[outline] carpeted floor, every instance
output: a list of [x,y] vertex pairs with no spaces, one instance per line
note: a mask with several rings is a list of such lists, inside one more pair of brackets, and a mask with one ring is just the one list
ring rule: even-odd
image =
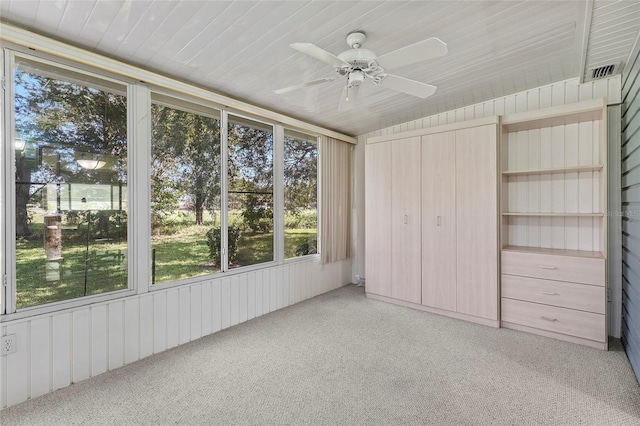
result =
[[494,329],[367,299],[362,289],[351,285],[223,331],[0,412],[0,423],[4,426],[19,424],[69,425],[196,424],[221,425],[245,424],[292,425],[511,424],[563,424],[640,425],[640,388],[618,340],[611,342],[611,350],[607,352],[505,329]]

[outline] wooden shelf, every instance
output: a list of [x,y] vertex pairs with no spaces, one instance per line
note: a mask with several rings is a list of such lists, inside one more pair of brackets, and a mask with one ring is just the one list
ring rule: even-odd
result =
[[542,169],[521,170],[515,171],[503,171],[502,174],[504,176],[515,176],[530,175],[551,174],[574,173],[584,172],[601,171],[605,167],[601,164],[598,165],[579,166]]
[[502,248],[502,251],[511,251],[532,253],[556,255],[578,257],[595,258],[602,259],[606,258],[602,252],[593,251],[575,250],[563,249],[545,248],[537,247],[519,246],[509,245]]
[[541,217],[602,217],[605,215],[602,213],[562,213],[540,212],[503,212],[502,215],[505,216],[518,216]]
[[544,109],[525,112],[508,114],[504,115],[502,119],[503,129],[507,132],[512,132],[557,126],[603,119],[606,104],[604,99],[595,99],[589,101],[552,107]]

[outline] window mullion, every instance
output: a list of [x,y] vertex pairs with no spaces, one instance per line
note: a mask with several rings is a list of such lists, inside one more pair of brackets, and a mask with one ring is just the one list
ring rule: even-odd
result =
[[14,114],[14,85],[12,69],[14,60],[14,53],[8,49],[3,49],[2,61],[3,79],[3,120],[5,124],[2,135],[4,140],[3,148],[0,153],[0,163],[4,165],[3,170],[2,183],[3,199],[5,203],[1,210],[3,226],[0,230],[0,240],[4,242],[2,258],[2,280],[6,279],[6,288],[3,282],[2,313],[12,313],[16,311],[15,248],[15,195],[13,190],[15,183],[14,164],[15,160],[14,143]]
[[129,86],[128,101],[128,134],[130,157],[128,176],[131,176],[129,200],[131,218],[128,222],[128,232],[131,237],[129,255],[129,288],[135,288],[138,294],[147,292],[151,283],[151,219],[150,202],[151,198],[150,187],[151,131],[151,114],[150,107],[151,103],[150,90],[146,85],[139,83]]
[[220,135],[221,163],[221,174],[220,172],[221,181],[220,185],[221,191],[221,212],[220,216],[221,230],[221,243],[222,247],[221,272],[229,271],[228,240],[228,177],[229,172],[228,165],[228,110],[222,110],[221,115]]
[[285,255],[284,252],[284,129],[282,125],[274,125],[274,177],[274,234],[274,258],[278,264],[283,263]]

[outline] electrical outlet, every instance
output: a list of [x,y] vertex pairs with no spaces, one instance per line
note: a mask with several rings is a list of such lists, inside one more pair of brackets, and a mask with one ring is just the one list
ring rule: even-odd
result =
[[2,337],[1,341],[0,350],[0,356],[4,356],[10,354],[15,353],[17,348],[16,334],[12,334]]

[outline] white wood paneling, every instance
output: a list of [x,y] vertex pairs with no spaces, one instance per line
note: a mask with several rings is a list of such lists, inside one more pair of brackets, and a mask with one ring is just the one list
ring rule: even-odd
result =
[[16,352],[5,356],[6,363],[4,371],[5,373],[4,379],[5,381],[6,401],[7,406],[14,405],[24,401],[30,397],[29,392],[29,368],[28,359],[29,347],[27,344],[29,324],[24,322],[14,325],[10,324],[5,327],[6,332],[5,335],[16,334]]
[[179,320],[178,318],[179,328],[178,334],[179,336],[178,343],[181,344],[187,343],[191,337],[191,309],[190,286],[179,288],[179,301],[178,312]]
[[159,292],[153,295],[153,331],[154,341],[153,352],[156,353],[161,352],[168,348],[167,332],[168,328],[167,323],[169,317],[167,309],[167,292]]
[[[311,277],[318,277],[318,287],[325,292],[349,283],[351,269],[349,260],[323,265],[314,256],[287,264],[212,280],[183,287],[154,290],[150,293],[72,309],[66,311],[16,320],[2,325],[2,335],[15,333],[17,337],[17,352],[4,357],[5,367],[0,369],[0,388],[7,392],[0,394],[0,401],[5,407],[19,403],[130,363],[144,357],[215,332],[230,326],[231,313],[234,308],[239,322],[249,321],[250,302],[257,317],[270,311],[272,282],[274,297],[279,273],[288,277],[296,296],[295,303],[311,297]],[[232,302],[233,285],[238,289],[238,299]]]
[[179,289],[172,289],[166,293],[166,347],[171,348],[176,346],[179,344],[180,336],[180,321],[181,319],[180,314]]
[[138,360],[140,356],[140,334],[139,311],[139,298],[129,299],[124,301],[124,324],[126,325],[124,328],[125,332],[124,351],[124,363],[127,364]]
[[29,335],[30,339],[29,346],[31,356],[29,369],[31,378],[30,383],[30,392],[32,398],[48,393],[52,387],[51,380],[51,371],[50,358],[51,360],[50,346],[51,342],[50,337],[50,328],[51,318],[45,317],[30,322],[30,331]]
[[90,321],[89,322],[90,313],[90,309],[86,308],[73,312],[72,317],[72,358],[72,382],[76,383],[91,377],[91,366],[90,362],[91,358]]
[[[108,305],[108,365],[110,370],[120,367],[124,364],[124,316],[123,301],[117,301]],[[54,382],[55,380],[55,371],[54,373]]]
[[146,295],[141,297],[140,296],[139,315],[139,319],[140,329],[139,333],[140,337],[139,346],[139,356],[142,358],[152,355],[154,352],[154,323],[153,300],[153,295]]
[[52,362],[53,384],[53,390],[65,387],[71,384],[71,367],[72,361],[71,357],[72,325],[72,317],[70,313],[63,313],[52,316]]
[[108,358],[108,305],[100,305],[91,308],[91,375],[94,376],[105,372],[109,370]]
[[190,293],[190,340],[194,340],[200,338],[202,335],[202,287],[204,287],[199,285],[189,287]]

